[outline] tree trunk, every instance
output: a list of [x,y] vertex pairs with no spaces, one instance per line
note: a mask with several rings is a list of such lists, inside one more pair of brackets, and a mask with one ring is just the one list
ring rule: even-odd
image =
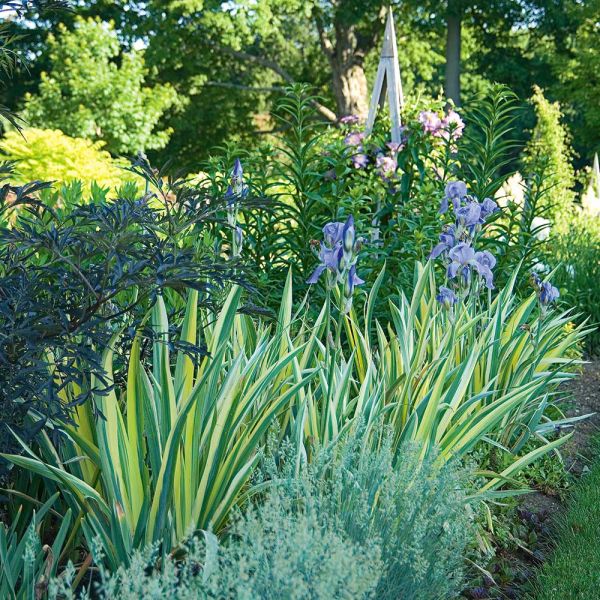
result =
[[333,75],[332,81],[339,117],[352,114],[357,115],[363,120],[366,119],[368,112],[368,89],[366,75],[362,64],[357,63],[355,64],[336,64],[332,65]]
[[458,107],[460,104],[460,78],[461,66],[460,62],[461,48],[461,15],[459,10],[454,8],[455,2],[449,1],[447,20],[446,59],[445,72],[445,91],[446,97],[452,100]]
[[335,35],[335,45],[324,43],[332,71],[332,86],[336,101],[339,117],[355,114],[362,119],[366,119],[368,112],[368,87],[364,67],[364,61],[365,53],[359,45],[354,26],[337,19],[334,25]]

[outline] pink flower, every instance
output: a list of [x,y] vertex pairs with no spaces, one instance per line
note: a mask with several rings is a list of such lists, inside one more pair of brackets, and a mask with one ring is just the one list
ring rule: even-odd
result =
[[439,116],[436,112],[432,111],[421,111],[418,118],[419,122],[422,124],[424,133],[430,133],[434,135],[438,133],[442,126],[442,122]]
[[445,139],[452,139],[452,141],[458,140],[462,135],[465,127],[465,123],[457,112],[451,109],[448,114],[444,118],[441,123],[442,130],[438,134]]
[[365,168],[368,164],[369,160],[367,155],[363,153],[357,153],[359,154],[355,154],[352,158],[352,161],[354,168],[358,169]]
[[362,142],[365,137],[365,132],[350,132],[344,139],[344,143],[348,146],[360,146]]
[[392,154],[397,154],[399,151],[403,149],[404,145],[403,143],[391,142],[386,143],[386,145]]
[[376,165],[378,169],[380,174],[384,179],[388,179],[392,177],[395,173],[397,168],[397,163],[395,159],[389,156],[379,155],[376,160]]

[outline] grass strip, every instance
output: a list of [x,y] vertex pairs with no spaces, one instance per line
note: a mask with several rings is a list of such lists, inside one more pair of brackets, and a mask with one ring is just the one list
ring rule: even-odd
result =
[[[556,523],[556,548],[541,568],[538,574],[533,597],[537,600],[559,600],[600,598],[600,458],[599,456],[588,474],[584,475],[575,489],[566,512]],[[600,457],[600,439],[596,443],[596,451]]]

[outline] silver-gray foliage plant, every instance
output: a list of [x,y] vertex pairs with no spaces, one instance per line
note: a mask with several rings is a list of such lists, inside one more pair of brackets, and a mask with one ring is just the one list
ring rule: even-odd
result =
[[[169,598],[175,600],[219,598],[284,600],[449,598],[458,594],[464,583],[462,572],[465,548],[472,536],[470,514],[466,502],[466,479],[464,470],[454,465],[437,467],[434,456],[422,458],[418,447],[404,447],[399,457],[393,456],[385,435],[380,435],[379,451],[372,451],[359,432],[332,449],[317,451],[310,465],[295,475],[295,461],[270,457],[270,465],[278,464],[275,476],[263,498],[238,515],[231,527],[228,539],[218,547],[212,534],[190,540],[186,560],[178,563],[167,558],[160,569],[156,568],[157,548],[149,548],[135,555],[129,568],[112,573],[101,571],[101,582],[94,597],[110,600]],[[75,598],[67,591],[69,576],[51,583],[50,598]],[[267,459],[264,470],[272,471]]]

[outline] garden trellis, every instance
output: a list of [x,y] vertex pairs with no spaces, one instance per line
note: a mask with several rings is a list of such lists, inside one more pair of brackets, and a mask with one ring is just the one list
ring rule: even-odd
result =
[[391,123],[391,141],[395,143],[401,143],[401,117],[400,112],[404,103],[400,72],[393,14],[390,6],[388,13],[380,60],[370,103],[365,130],[367,134],[371,133],[378,109],[383,107],[387,94]]

